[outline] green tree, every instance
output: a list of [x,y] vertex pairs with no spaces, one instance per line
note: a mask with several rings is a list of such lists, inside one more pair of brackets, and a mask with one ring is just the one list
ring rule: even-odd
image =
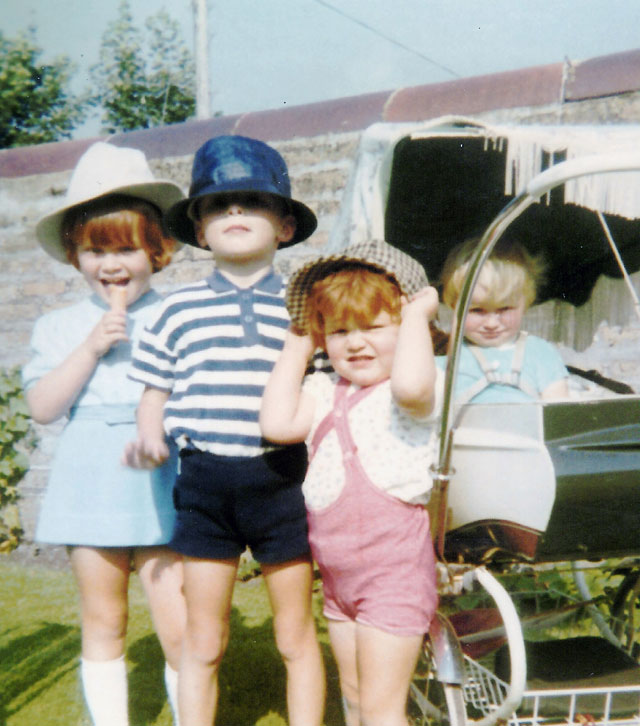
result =
[[50,63],[41,63],[40,58],[42,51],[35,43],[35,30],[32,28],[12,39],[0,32],[0,148],[4,148],[50,142],[70,137],[72,131],[86,116],[87,99],[74,96],[69,89],[70,80],[76,68],[65,55],[58,57]]
[[103,129],[108,133],[153,127],[183,121],[195,114],[195,68],[192,56],[181,38],[178,23],[163,10],[148,18],[143,32],[134,26],[129,0],[121,0],[117,19],[109,24],[102,37],[99,63],[90,70],[97,90],[93,101],[103,107]]

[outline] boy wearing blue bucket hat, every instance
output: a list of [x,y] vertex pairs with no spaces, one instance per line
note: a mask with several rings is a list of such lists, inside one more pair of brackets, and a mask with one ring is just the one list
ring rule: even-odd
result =
[[291,198],[287,166],[278,152],[263,142],[240,136],[220,136],[209,140],[195,153],[189,197],[169,209],[164,218],[167,229],[183,243],[211,249],[217,267],[209,278],[168,295],[156,318],[142,334],[130,376],[146,385],[138,411],[138,438],[125,450],[124,461],[133,466],[155,466],[166,458],[165,432],[177,443],[182,463],[174,491],[178,520],[169,546],[183,555],[188,622],[180,667],[179,707],[182,726],[210,726],[216,717],[218,669],[228,641],[231,599],[240,555],[248,545],[261,566],[273,608],[276,642],[287,669],[288,722],[293,726],[320,726],[324,709],[324,672],[311,609],[312,570],[301,486],[307,464],[305,444],[276,446],[262,440],[258,419],[263,389],[283,344],[289,320],[285,304],[286,284],[271,268],[276,249],[307,239],[316,227],[316,215],[304,204]]

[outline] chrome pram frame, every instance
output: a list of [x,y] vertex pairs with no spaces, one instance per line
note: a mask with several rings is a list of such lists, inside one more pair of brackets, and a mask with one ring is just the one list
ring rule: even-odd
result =
[[[412,688],[412,697],[421,714],[423,722],[447,720],[452,724],[471,722],[484,726],[500,722],[519,726],[561,724],[640,724],[640,675],[636,684],[561,688],[545,690],[528,687],[525,645],[519,616],[509,594],[487,567],[461,563],[453,565],[447,562],[445,543],[448,518],[448,489],[454,469],[454,438],[457,416],[453,392],[463,337],[464,321],[481,268],[510,224],[531,205],[556,187],[574,178],[587,175],[640,170],[640,153],[588,156],[560,163],[534,177],[522,192],[509,203],[486,230],[471,261],[452,320],[445,385],[438,464],[433,469],[435,508],[437,513],[432,524],[436,548],[444,574],[441,585],[442,592],[454,596],[477,583],[491,595],[500,613],[508,645],[512,675],[507,683],[477,661],[463,655],[457,638],[441,616],[433,625],[428,646],[428,675],[418,674]],[[437,679],[444,687],[444,708],[434,707],[424,686],[430,679]],[[626,705],[626,715],[618,716],[613,705],[621,694],[635,701],[635,707]],[[543,705],[551,701],[566,703],[551,716]],[[600,699],[600,704],[594,709],[594,698]]]

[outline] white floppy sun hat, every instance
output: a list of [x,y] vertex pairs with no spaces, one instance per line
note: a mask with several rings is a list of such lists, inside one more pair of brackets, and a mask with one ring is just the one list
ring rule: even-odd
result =
[[88,148],[79,160],[72,174],[63,205],[55,211],[41,218],[36,225],[36,237],[45,251],[60,262],[69,263],[60,237],[64,216],[73,208],[110,195],[124,195],[147,201],[158,208],[162,214],[173,205],[185,197],[179,185],[167,180],[155,180],[143,151],[131,148],[119,147],[103,142],[97,142]]

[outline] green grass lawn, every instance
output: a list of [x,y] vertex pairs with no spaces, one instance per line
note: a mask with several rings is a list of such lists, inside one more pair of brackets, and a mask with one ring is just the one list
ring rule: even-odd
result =
[[[80,631],[78,625],[76,588],[69,568],[16,562],[10,555],[0,561],[0,726],[91,726],[84,706],[79,680]],[[231,622],[232,636],[220,675],[220,698],[217,723],[227,726],[285,726],[284,669],[273,640],[271,615],[266,590],[260,575],[236,583]],[[134,575],[130,592],[130,618],[127,652],[129,670],[131,726],[173,726],[166,700],[163,679],[164,659],[153,631],[139,581]],[[521,612],[527,613],[533,603],[545,609],[552,605],[557,594],[561,599],[573,593],[566,575],[553,568],[542,572],[539,582],[514,574],[509,586]],[[330,653],[325,622],[321,614],[321,601],[318,581],[314,600],[319,636],[325,657],[328,679],[326,726],[343,726],[336,669]],[[592,622],[572,618],[533,639],[564,638],[574,635],[596,634]],[[597,571],[588,575],[595,594],[616,587],[621,575],[605,577]],[[456,605],[464,608],[480,606],[475,593],[467,604],[463,595],[456,599]],[[527,594],[532,584],[535,596]],[[251,573],[251,565],[244,572]]]
[[[79,680],[80,631],[78,625],[76,590],[70,570],[18,564],[8,558],[0,562],[0,726],[91,726],[84,707]],[[220,681],[220,699],[217,722],[226,726],[285,726],[284,667],[273,642],[271,616],[266,591],[261,576],[236,584],[233,603],[231,642],[222,667]],[[131,726],[171,726],[172,720],[165,696],[163,677],[164,659],[152,629],[139,581],[134,576],[130,592],[130,619],[127,652],[129,671]],[[319,634],[325,656],[328,678],[326,726],[342,726],[336,670],[330,655],[325,624],[320,613],[320,596],[316,592],[315,601]]]

